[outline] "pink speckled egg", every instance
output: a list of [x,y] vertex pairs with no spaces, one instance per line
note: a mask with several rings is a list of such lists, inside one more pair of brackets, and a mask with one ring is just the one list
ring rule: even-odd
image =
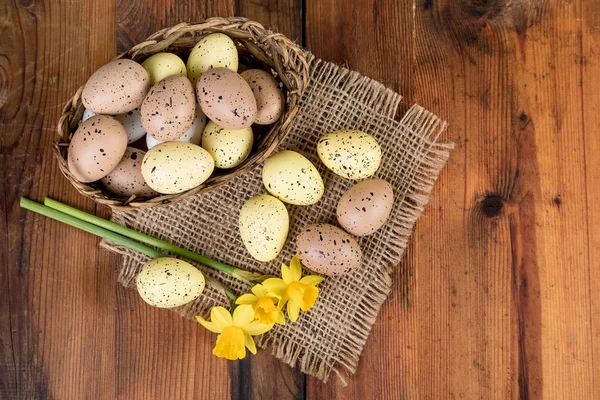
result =
[[156,139],[163,141],[169,141],[174,140],[182,136],[190,127],[195,116],[196,103],[192,84],[186,76],[178,75],[172,75],[155,84],[150,90],[143,102],[141,107],[142,123],[147,132]]
[[363,236],[371,234],[380,229],[386,222],[392,209],[394,198],[392,186],[386,181],[381,179],[366,179],[352,186],[347,192],[343,194],[338,203],[336,213],[339,224],[348,232],[357,236]]
[[150,87],[150,79],[148,74],[142,66],[134,61],[126,59],[118,59],[110,62],[98,69],[87,81],[81,95],[82,102],[86,109],[97,114],[106,114],[111,115],[122,114],[135,109],[141,105]]
[[257,105],[257,116],[255,122],[256,124],[265,125],[274,123],[280,118],[284,111],[284,97],[283,93],[274,77],[269,73],[263,70],[257,69],[249,69],[240,74],[248,83],[255,97]]
[[145,152],[135,148],[127,147],[124,156],[117,166],[107,175],[100,180],[105,188],[116,195],[126,197],[135,196],[139,198],[147,198],[156,196],[158,193],[151,189],[146,183],[143,177],[141,168],[142,162]]
[[72,137],[68,151],[68,169],[80,182],[91,182],[96,181],[109,174],[120,162],[126,150],[127,144],[127,133],[121,124],[111,116],[98,115],[90,118],[82,123]]
[[247,82],[237,73],[227,68],[214,68],[202,74],[197,82],[196,89],[196,94],[200,105],[207,117],[218,125],[231,129],[243,129],[252,125],[256,119],[257,113],[257,104],[252,91]]
[[348,273],[360,265],[362,256],[362,252],[359,245],[353,237],[339,228],[329,224],[310,224],[301,232],[297,239],[297,253],[303,265],[315,272],[330,276],[340,276]]

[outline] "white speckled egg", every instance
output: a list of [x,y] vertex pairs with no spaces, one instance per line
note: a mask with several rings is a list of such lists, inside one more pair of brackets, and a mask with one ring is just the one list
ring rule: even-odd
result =
[[127,144],[127,135],[122,125],[111,116],[96,115],[81,123],[71,139],[68,151],[68,169],[80,182],[91,182],[96,181],[107,175],[118,165],[126,150]]
[[142,123],[147,132],[155,138],[160,140],[167,141],[174,140],[182,136],[190,127],[195,115],[196,102],[193,87],[187,77],[179,75],[174,75],[168,77],[152,86],[143,102],[141,109]]
[[341,130],[325,135],[318,141],[317,150],[319,156],[324,165],[336,174],[346,178],[355,180],[362,179],[372,176],[377,170],[381,162],[382,156],[381,148],[375,139],[371,136],[363,132],[356,130]]
[[262,176],[263,184],[272,195],[287,203],[297,205],[309,205],[314,204],[320,200],[324,192],[324,186],[322,178],[313,164],[304,156],[294,151],[284,150],[273,155],[267,159],[264,166]]
[[202,139],[202,147],[209,152],[215,161],[215,167],[225,169],[234,168],[243,162],[251,152],[253,144],[253,132],[251,127],[238,130],[230,129],[222,127],[211,121],[209,121],[203,132]]
[[85,109],[82,115],[80,122],[81,123],[85,121],[93,116],[97,115],[97,114],[87,109]]
[[139,107],[135,109],[123,114],[116,115],[115,118],[122,124],[126,131],[128,139],[128,145],[138,140],[143,137],[146,133],[145,129],[143,126],[141,118],[141,111]]
[[[196,106],[195,116],[190,127],[182,136],[174,140],[180,142],[188,142],[193,144],[200,145],[202,137],[202,133],[205,127],[207,119],[200,107]],[[147,148],[150,149],[158,144],[165,142],[154,138],[150,134],[146,135],[146,140]]]
[[165,142],[154,147],[147,152],[142,162],[142,174],[147,184],[153,189],[162,194],[173,194],[180,193],[198,186],[208,179],[214,170],[214,161],[210,154],[200,146],[184,142]]
[[186,66],[182,59],[173,53],[162,52],[154,54],[143,61],[141,65],[148,72],[150,79],[150,84],[154,84],[172,75],[180,75],[187,76]]
[[257,69],[249,69],[240,74],[248,83],[255,97],[257,105],[257,115],[255,123],[263,125],[275,123],[280,118],[284,111],[284,97],[283,93],[274,77],[269,73],[263,70]]
[[198,79],[202,74],[210,69],[223,67],[231,70],[237,73],[238,67],[238,52],[235,44],[230,37],[222,33],[214,33],[208,35],[200,40],[192,49],[188,58],[187,64],[188,78],[195,84]]
[[139,107],[142,103],[150,87],[150,79],[148,74],[142,66],[134,61],[126,59],[118,59],[110,62],[98,69],[88,80],[85,85],[81,95],[82,102],[85,108],[97,114],[102,114],[115,115],[125,113]]
[[142,268],[136,279],[136,284],[138,292],[144,301],[153,306],[161,308],[171,308],[181,306],[194,300],[203,292],[205,285],[205,279],[202,272],[189,263],[178,259],[167,257],[161,257],[148,261]]
[[131,147],[127,147],[124,156],[117,166],[107,175],[100,180],[105,188],[118,196],[128,197],[133,196],[140,198],[150,198],[159,194],[151,189],[146,183],[143,177],[141,169],[142,162],[145,152]]
[[352,186],[347,192],[343,194],[338,203],[336,213],[339,224],[348,232],[357,236],[363,236],[371,234],[380,229],[386,222],[392,209],[394,197],[392,186],[387,181],[379,179],[366,179]]
[[249,199],[243,206],[240,212],[239,221],[239,228],[243,243],[250,254],[256,259],[263,262],[270,261],[277,257],[284,245],[288,234],[289,226],[289,218],[287,210],[284,204],[279,200],[274,197],[267,194],[262,194]]
[[208,118],[221,126],[232,129],[241,129],[249,127],[255,121],[257,113],[257,106],[255,98],[249,85],[240,75],[226,68],[215,68],[203,74],[198,81],[196,87],[196,93],[198,101],[202,109]]
[[297,253],[303,265],[315,272],[330,276],[337,276],[344,275],[361,265],[362,252],[358,244],[354,238],[339,228],[328,224],[310,224],[301,232],[297,239]]

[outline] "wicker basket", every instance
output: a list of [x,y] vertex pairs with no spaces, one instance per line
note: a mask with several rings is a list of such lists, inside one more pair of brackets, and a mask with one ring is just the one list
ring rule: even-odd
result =
[[298,108],[298,101],[308,82],[308,65],[305,53],[302,49],[284,35],[267,30],[259,23],[240,17],[230,18],[211,18],[201,23],[190,24],[182,23],[171,28],[160,30],[116,58],[129,58],[140,62],[149,56],[158,52],[167,51],[186,56],[194,45],[204,36],[211,33],[221,32],[232,38],[238,47],[241,61],[248,66],[275,70],[277,79],[283,83],[286,102],[286,111],[278,121],[269,127],[268,131],[261,133],[250,156],[236,168],[224,171],[219,169],[203,184],[188,191],[174,195],[163,195],[147,200],[118,197],[107,191],[98,183],[82,183],[71,174],[67,166],[67,151],[71,137],[77,128],[84,110],[81,100],[83,85],[67,103],[58,124],[58,140],[52,144],[60,169],[64,175],[80,193],[100,203],[116,208],[136,208],[157,206],[181,200],[198,193],[207,192],[224,184],[233,177],[242,174],[263,161],[272,153],[288,132],[289,125]]

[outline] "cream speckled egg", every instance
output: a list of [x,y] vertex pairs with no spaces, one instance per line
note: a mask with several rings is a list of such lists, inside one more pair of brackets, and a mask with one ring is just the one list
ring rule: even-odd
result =
[[337,276],[344,275],[361,265],[362,253],[359,245],[353,237],[339,228],[328,224],[310,224],[301,232],[297,239],[297,253],[303,265],[315,272],[331,276]]
[[386,222],[392,209],[394,198],[393,190],[391,185],[387,181],[379,179],[366,179],[352,186],[347,192],[343,194],[338,203],[336,213],[339,224],[348,232],[357,236],[363,236],[371,234],[380,229]]
[[107,175],[100,180],[107,190],[119,196],[129,197],[134,195],[139,198],[150,198],[159,194],[151,189],[146,183],[143,177],[141,169],[142,162],[145,152],[131,147],[127,147],[124,156],[116,167]]
[[268,158],[264,166],[262,174],[263,184],[272,195],[287,203],[297,205],[309,205],[314,204],[320,200],[324,192],[324,186],[322,178],[313,164],[305,156],[293,151],[285,150],[277,153]]
[[[174,140],[180,142],[188,142],[193,144],[200,145],[204,128],[205,128],[207,119],[200,107],[196,106],[195,116],[190,127],[182,136]],[[154,138],[150,134],[146,135],[146,140],[147,148],[150,149],[158,144],[165,142]]]
[[141,111],[139,107],[126,113],[117,115],[115,117],[124,127],[127,133],[128,141],[128,145],[138,140],[143,137],[146,133],[145,129],[143,126],[141,118]]
[[188,78],[195,84],[198,79],[202,74],[210,69],[223,67],[231,70],[237,73],[238,67],[238,52],[234,42],[230,37],[222,33],[213,33],[201,39],[192,49],[188,58],[187,64]]
[[205,279],[202,272],[189,263],[178,259],[167,257],[162,257],[148,261],[142,268],[136,279],[136,284],[138,292],[145,302],[153,306],[161,308],[171,308],[181,306],[190,302],[197,298],[203,292],[205,285]]
[[318,141],[317,148],[318,155],[325,166],[338,175],[350,179],[363,179],[372,176],[377,170],[381,162],[382,156],[381,148],[375,139],[371,136],[361,131],[355,130],[341,130],[325,135]]
[[255,123],[263,125],[267,124],[271,124],[275,122],[280,118],[284,111],[284,97],[283,93],[274,77],[268,72],[258,69],[249,69],[240,74],[248,83],[255,97],[257,105],[257,115]]
[[201,147],[190,143],[180,142],[166,142],[158,145],[149,150],[144,157],[142,163],[142,174],[147,184],[153,189],[162,194],[173,194],[180,193],[198,186],[208,179],[214,170],[214,161],[208,152]]
[[150,78],[150,84],[154,84],[164,79],[169,76],[176,75],[180,75],[187,76],[186,66],[182,59],[173,53],[163,52],[154,54],[146,59],[141,64],[148,73]]
[[78,127],[71,140],[68,151],[68,169],[80,182],[93,182],[107,175],[118,165],[126,150],[127,144],[127,135],[122,125],[111,116],[97,115],[86,120]]
[[97,115],[97,114],[87,109],[85,109],[82,115],[81,121],[79,122],[81,123],[85,121],[93,116]]
[[243,206],[240,212],[239,221],[239,228],[243,243],[250,254],[256,259],[263,262],[270,261],[277,257],[284,245],[288,234],[289,226],[289,218],[287,210],[284,204],[279,200],[274,197],[267,194],[262,194],[249,199]]
[[208,118],[221,126],[232,129],[241,129],[249,127],[255,121],[257,113],[257,106],[255,98],[249,85],[240,75],[226,68],[215,68],[203,74],[198,81],[196,87],[196,93],[200,106]]
[[215,166],[218,168],[226,169],[235,167],[242,163],[248,156],[252,150],[253,142],[253,132],[251,127],[238,130],[225,128],[218,125],[211,121],[209,121],[203,132],[202,139],[202,147],[209,152],[215,161]]
[[196,105],[193,87],[188,78],[180,75],[174,75],[168,77],[152,86],[141,107],[142,123],[147,132],[155,138],[160,140],[167,141],[174,140],[180,137],[189,129],[194,118]]
[[104,114],[113,115],[125,113],[139,107],[142,103],[150,87],[150,79],[148,74],[142,66],[134,61],[126,59],[118,59],[110,62],[98,69],[88,80],[85,85],[81,95],[82,102],[86,109],[98,114]]

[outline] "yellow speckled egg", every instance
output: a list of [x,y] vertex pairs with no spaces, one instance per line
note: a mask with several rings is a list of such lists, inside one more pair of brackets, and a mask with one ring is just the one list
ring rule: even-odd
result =
[[188,58],[187,64],[188,78],[195,84],[201,74],[213,68],[217,68],[221,67],[228,68],[236,73],[238,69],[238,52],[235,44],[230,37],[222,33],[213,33],[201,39],[192,49]]
[[139,64],[134,61],[126,59],[118,59],[110,62],[98,69],[88,80],[85,85],[81,94],[81,100],[86,109],[97,114],[113,115],[125,113],[139,107],[142,103],[150,87],[150,77],[144,68]]
[[225,169],[234,168],[243,162],[251,152],[253,144],[253,132],[251,127],[238,130],[230,129],[220,126],[211,121],[209,121],[204,130],[202,137],[202,147],[209,152],[215,161],[215,167]]
[[214,161],[210,154],[200,146],[184,142],[165,142],[154,147],[147,152],[142,162],[142,174],[147,184],[156,191],[163,194],[173,194],[180,193],[198,186],[208,179],[214,170]]
[[150,83],[153,84],[162,80],[169,76],[176,75],[180,75],[187,76],[187,71],[186,66],[182,59],[173,53],[163,52],[161,53],[157,53],[149,57],[141,64],[148,73],[150,77]]
[[296,152],[288,150],[284,150],[268,158],[264,166],[262,176],[263,184],[271,194],[286,203],[297,205],[309,205],[314,204],[320,200],[324,192],[324,186],[323,181],[319,173],[313,164],[304,156]]
[[161,308],[171,308],[181,306],[194,300],[203,292],[205,285],[205,279],[202,272],[189,263],[178,259],[167,257],[160,257],[147,262],[142,268],[136,279],[136,284],[138,292],[144,301],[153,306]]
[[127,134],[122,125],[112,117],[103,115],[96,115],[86,120],[78,127],[71,140],[68,151],[68,169],[80,182],[92,182],[100,179],[108,174],[118,165],[126,150],[127,144]]
[[263,262],[270,261],[277,257],[284,245],[288,234],[289,226],[289,218],[287,210],[284,204],[279,200],[274,197],[267,194],[262,194],[249,199],[243,206],[240,212],[239,221],[239,228],[243,243],[250,254],[256,259]]
[[372,176],[377,170],[381,162],[382,156],[381,148],[375,139],[371,136],[361,131],[355,130],[341,130],[325,135],[318,141],[317,150],[319,156],[324,165],[336,174],[349,179],[363,179]]

